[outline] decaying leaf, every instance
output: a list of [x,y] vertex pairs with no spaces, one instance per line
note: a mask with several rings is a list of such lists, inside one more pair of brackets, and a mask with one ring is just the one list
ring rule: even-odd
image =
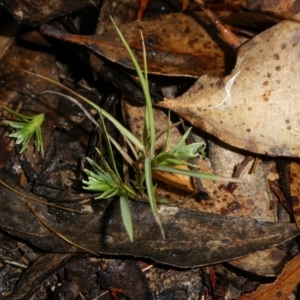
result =
[[157,105],[170,109],[196,126],[204,130],[230,145],[257,153],[275,156],[300,156],[299,122],[300,112],[298,103],[299,99],[300,62],[299,58],[300,26],[299,17],[294,20],[284,21],[258,35],[240,48],[236,66],[230,75],[224,78],[217,78],[205,75],[201,77],[190,90],[180,97],[173,99],[167,99]]
[[261,7],[261,11],[271,14],[279,16],[286,19],[291,17],[300,12],[300,8],[299,3],[297,0],[290,0],[278,1],[276,4],[270,0],[265,0],[262,6]]
[[[258,250],[265,249],[298,235],[298,230],[295,224],[284,223],[261,222],[243,218],[235,218],[198,212],[170,206],[160,206],[158,211],[167,239],[162,240],[159,229],[151,213],[151,209],[148,204],[132,202],[131,206],[134,228],[134,241],[130,243],[126,232],[123,228],[119,204],[116,200],[110,204],[106,209],[98,214],[75,214],[47,208],[45,205],[36,203],[31,204],[42,220],[66,238],[77,244],[100,254],[127,255],[149,258],[162,263],[182,267],[188,267],[212,264],[217,262],[229,260]],[[26,204],[27,199],[0,185],[0,229],[28,241],[40,248],[48,251],[71,252],[83,252],[48,230],[31,212]],[[21,192],[27,194],[10,179],[8,184]],[[7,170],[4,177],[8,180],[9,175]]]
[[300,282],[300,254],[297,254],[293,259],[288,262],[285,268],[274,283],[270,284],[261,285],[255,292],[249,294],[245,294],[238,298],[238,300],[266,300],[273,299],[282,300],[286,300],[291,294]]
[[38,25],[45,22],[49,21],[49,20],[63,15],[72,13],[73,12],[84,8],[96,4],[89,0],[69,0],[65,1],[61,0],[53,0],[49,1],[37,0],[26,1],[14,0],[4,0],[0,2],[3,5],[10,11],[18,22],[33,25]]
[[[216,76],[224,76],[234,64],[235,60],[235,54],[230,48],[221,41],[216,30],[212,27],[208,33],[207,27],[210,23],[202,12],[192,15],[182,14],[170,14],[163,16],[159,16],[152,20],[146,21],[138,21],[127,24],[120,25],[120,29],[130,46],[142,65],[142,47],[140,33],[140,28],[143,33],[147,50],[147,59],[148,71],[151,73],[167,75],[197,77],[203,74],[208,74]],[[129,68],[133,68],[133,65],[114,28],[106,31],[100,35],[84,36],[69,34],[61,31],[48,25],[43,25],[41,28],[42,33],[65,41],[83,45],[90,49],[95,53]]]
[[257,251],[246,256],[230,261],[228,263],[238,268],[257,275],[264,276],[269,276],[271,277],[279,275],[282,271],[286,263],[290,260],[290,256],[283,251],[277,247],[273,247],[262,251]]
[[[233,193],[235,201],[223,209],[235,208],[235,210],[241,210],[245,217],[249,217],[254,219],[268,221],[277,221],[277,200],[274,195],[270,192],[267,179],[267,176],[274,165],[274,162],[269,162],[258,159],[254,173],[250,173],[254,160],[247,163],[242,169],[240,177],[245,182],[237,184]],[[283,267],[289,259],[288,255],[276,247],[256,252],[229,262],[229,264],[233,265],[241,269],[263,276],[276,276],[282,271]],[[227,149],[216,143],[209,142],[210,158],[213,168],[217,174],[224,174],[224,176],[228,176],[233,173],[233,165],[237,166],[243,162],[245,157],[237,151]],[[247,202],[248,206],[245,205]]]
[[81,254],[68,254],[48,253],[36,259],[34,262],[21,278],[13,292],[9,297],[10,300],[15,300],[24,299],[25,296],[29,297],[29,295],[32,295],[41,284],[49,277],[69,262],[74,259],[78,258]]
[[[253,163],[251,160],[242,170],[240,176],[243,180],[243,183],[238,183],[232,193],[233,193],[236,202],[236,209],[242,209],[237,204],[241,204],[245,202],[249,203],[247,211],[244,211],[245,217],[249,217],[255,219],[263,221],[277,221],[277,202],[275,196],[270,193],[267,180],[267,174],[275,163],[269,163],[258,160],[255,172],[250,174]],[[240,153],[242,151],[234,151],[234,149],[226,149],[226,145],[218,144],[211,142],[209,144],[210,154],[210,158],[213,168],[217,174],[221,174],[228,177],[234,173],[234,167],[241,163],[244,160],[245,156]]]
[[[99,270],[99,274],[101,279],[101,287],[110,290],[111,294],[115,291],[115,293],[123,294],[128,299],[135,299],[139,300],[151,298],[151,293],[145,279],[145,275],[142,273],[141,269],[136,261],[132,260],[126,260],[122,262],[116,260],[113,264],[111,259],[110,264],[106,265],[105,270]],[[132,290],[132,285],[134,287]],[[130,276],[127,275],[130,274]]]

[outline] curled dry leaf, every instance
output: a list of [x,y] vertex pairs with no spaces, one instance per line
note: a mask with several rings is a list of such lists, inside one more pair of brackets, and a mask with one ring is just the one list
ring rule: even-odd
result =
[[266,300],[273,299],[282,300],[286,300],[288,296],[290,296],[299,283],[300,279],[300,254],[298,254],[288,263],[282,273],[278,277],[274,283],[270,284],[261,285],[255,292],[249,294],[245,294],[238,298],[238,300]]
[[224,78],[218,78],[205,75],[199,78],[195,85],[180,97],[173,99],[167,99],[157,105],[170,109],[189,121],[195,126],[204,130],[230,145],[257,153],[275,156],[300,156],[299,122],[300,114],[298,102],[299,98],[300,62],[298,49],[300,41],[300,23],[296,20],[284,21],[258,35],[240,48],[236,66],[230,75]]

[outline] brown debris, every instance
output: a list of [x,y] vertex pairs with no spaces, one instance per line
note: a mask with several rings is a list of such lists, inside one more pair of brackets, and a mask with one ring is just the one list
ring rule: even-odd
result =
[[93,5],[93,2],[89,0],[51,0],[47,1],[39,0],[24,1],[20,0],[5,0],[1,2],[13,15],[19,23],[24,23],[30,25],[38,25],[47,22],[52,19],[65,15],[92,5]]
[[238,298],[238,300],[264,300],[273,299],[282,300],[286,300],[291,294],[300,282],[300,253],[293,258],[293,259],[289,261],[281,274],[277,278],[274,283],[270,284],[261,285],[255,292],[249,294],[245,294]]

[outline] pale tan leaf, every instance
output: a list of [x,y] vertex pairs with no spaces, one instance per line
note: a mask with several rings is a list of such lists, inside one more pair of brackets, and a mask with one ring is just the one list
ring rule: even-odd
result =
[[300,127],[299,120],[300,116],[299,103],[300,62],[299,57],[300,25],[297,20],[285,21],[258,35],[241,47],[238,56],[238,60],[235,68],[230,75],[222,79],[205,75],[199,78],[193,87],[183,95],[175,99],[167,99],[157,105],[170,109],[196,126],[233,146],[257,153],[275,156],[300,156]]

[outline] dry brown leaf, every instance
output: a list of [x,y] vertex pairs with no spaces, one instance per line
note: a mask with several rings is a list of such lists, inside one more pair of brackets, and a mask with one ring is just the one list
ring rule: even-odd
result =
[[260,251],[257,251],[248,255],[228,262],[230,264],[238,268],[257,275],[264,276],[268,276],[272,277],[277,276],[281,273],[286,263],[290,260],[290,256],[283,251],[277,247],[274,247]]
[[[194,193],[198,193],[199,191],[197,187],[194,183],[192,178],[185,175],[177,174],[179,173],[174,173],[164,172],[156,170],[152,170],[152,176],[156,179],[161,181],[165,183],[181,189],[190,192]],[[188,170],[190,170],[187,166],[183,165],[180,165],[176,166],[172,166],[179,169],[190,171]]]
[[[235,207],[236,210],[240,209],[245,216],[262,221],[277,221],[277,198],[270,192],[267,180],[267,176],[274,165],[274,162],[266,162],[259,159],[254,173],[249,173],[253,165],[253,161],[244,166],[240,176],[245,182],[239,183],[233,193],[236,201],[228,207]],[[258,275],[265,276],[276,276],[280,274],[284,266],[289,259],[289,256],[275,246],[274,248],[256,252],[229,262],[229,264],[233,265],[239,268]],[[222,145],[211,142],[209,143],[210,155],[209,155],[213,168],[217,174],[221,174],[225,176],[230,176],[233,172],[233,167],[241,163],[245,157],[241,153],[222,147]],[[244,203],[252,204],[245,208]]]
[[[184,76],[197,77],[203,74],[208,74],[216,76],[224,76],[234,66],[235,58],[235,54],[232,49],[221,41],[216,30],[212,29],[208,32],[207,28],[212,24],[203,13],[195,13],[193,16],[181,13],[159,16],[152,20],[138,21],[122,25],[118,24],[126,40],[135,54],[141,65],[143,64],[140,30],[142,30],[147,50],[147,64],[149,73],[178,76]],[[117,34],[115,28],[105,31],[100,35],[85,36],[66,33],[48,25],[43,25],[41,28],[42,33],[69,42],[85,46],[90,49],[95,53],[117,63],[129,68],[134,68],[129,56]]]
[[[53,211],[41,203],[31,203],[34,208],[47,224],[73,242],[98,253],[120,255],[128,255],[151,258],[158,262],[175,266],[188,267],[211,264],[245,255],[260,249],[265,249],[294,237],[299,233],[296,224],[267,222],[259,222],[254,220],[238,218],[233,218],[212,214],[207,214],[170,206],[160,205],[158,211],[167,239],[162,240],[159,230],[151,213],[151,209],[147,203],[131,202],[131,209],[134,228],[134,241],[129,244],[126,231],[122,229],[122,220],[119,203],[116,201],[111,203],[103,212],[95,214],[71,214],[69,218],[62,218],[57,223],[58,211]],[[0,185],[0,226],[2,230],[28,241],[38,247],[48,251],[71,252],[82,252],[82,250],[75,247],[48,230],[30,211],[26,203],[27,199],[11,191]],[[18,185],[10,178],[7,184],[19,190]],[[0,176],[10,177],[8,170]]]
[[291,294],[300,282],[300,254],[298,254],[289,262],[288,262],[284,270],[278,277],[274,283],[270,284],[261,285],[255,292],[249,294],[245,294],[238,298],[238,300],[267,300],[271,299],[282,300],[286,300]]
[[278,1],[266,0],[248,0],[249,5],[249,9],[255,11],[259,10],[267,13],[270,14],[279,16],[283,18],[289,18],[294,15],[300,12],[299,0],[282,0]]
[[88,0],[52,0],[48,1],[38,0],[25,1],[17,0],[4,0],[0,3],[7,8],[19,23],[25,23],[31,25],[38,25],[60,16],[74,12],[89,6],[94,5],[92,1]]
[[281,0],[276,3],[273,2],[275,1],[269,0],[265,0],[262,6],[261,7],[261,11],[263,11],[267,13],[279,16],[283,18],[289,18],[296,14],[300,12],[299,0]]
[[[235,190],[232,192],[238,202],[242,202],[242,198],[247,199],[248,203],[252,202],[253,209],[246,215],[258,220],[273,221],[277,221],[277,199],[270,191],[268,186],[267,175],[270,171],[274,163],[269,163],[258,160],[255,172],[250,174],[253,163],[253,160],[245,166],[242,171],[240,176],[243,180],[243,182],[237,184]],[[217,174],[221,174],[225,176],[231,176],[233,173],[233,168],[242,162],[245,157],[240,153],[227,148],[223,145],[210,142],[209,144],[210,154],[210,158],[213,168]]]
[[257,153],[275,156],[300,156],[299,121],[300,113],[298,104],[299,100],[300,62],[298,49],[300,41],[300,23],[294,20],[292,21],[285,21],[258,35],[240,48],[237,64],[231,75],[221,79],[205,75],[199,78],[193,87],[183,95],[175,99],[167,99],[157,105],[170,109],[190,122],[195,126],[202,129],[233,146]]

